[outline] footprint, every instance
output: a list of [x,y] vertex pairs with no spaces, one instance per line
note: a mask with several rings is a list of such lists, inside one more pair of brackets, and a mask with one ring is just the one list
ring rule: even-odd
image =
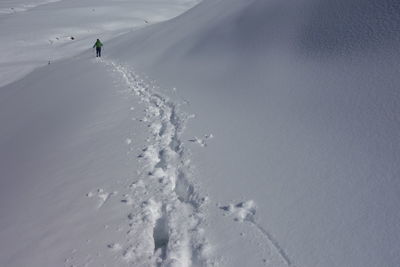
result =
[[118,243],[111,243],[107,245],[108,248],[113,251],[118,251],[122,249],[122,246]]
[[125,205],[130,205],[134,204],[134,200],[131,195],[126,194],[124,195],[123,196],[123,200],[122,198],[121,202],[127,204]]
[[129,188],[133,189],[140,188],[144,188],[145,186],[144,182],[142,182],[144,181],[140,179],[140,180],[134,182],[129,185]]
[[157,259],[158,257],[162,261],[166,259],[167,245],[168,247],[169,237],[169,231],[167,218],[164,215],[157,219],[153,232],[154,244],[154,252]]
[[191,139],[188,140],[188,141],[199,144],[202,147],[206,147],[207,145],[207,141],[208,139],[212,139],[213,138],[213,134],[208,134],[206,135],[202,138],[195,137]]
[[98,204],[97,208],[99,209],[108,201],[111,196],[116,195],[119,193],[115,191],[109,193],[104,191],[104,189],[100,188],[96,190],[96,193],[90,192],[89,192],[85,195],[89,198],[93,198],[91,197],[97,196],[98,200]]
[[230,204],[226,206],[220,206],[219,208],[223,210],[229,215],[233,215],[235,221],[242,222],[247,221],[254,222],[254,217],[256,213],[256,206],[254,201],[252,200],[248,200],[248,201],[237,203],[239,204],[233,205],[235,204]]

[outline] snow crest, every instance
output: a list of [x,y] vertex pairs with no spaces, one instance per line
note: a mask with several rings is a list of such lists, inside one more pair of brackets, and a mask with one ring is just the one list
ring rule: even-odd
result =
[[153,88],[127,67],[109,60],[102,61],[127,84],[130,92],[145,105],[145,118],[140,120],[148,125],[151,135],[148,139],[148,144],[137,157],[143,164],[142,178],[129,188],[131,193],[124,195],[125,199],[121,201],[130,206],[131,213],[127,216],[128,229],[126,242],[116,251],[124,259],[135,266],[159,266],[184,267],[194,265],[208,266],[209,262],[207,255],[209,250],[202,226],[204,219],[203,205],[206,201],[206,197],[201,197],[190,176],[190,161],[185,154],[185,150],[180,137],[187,119],[186,115],[177,111],[177,105],[165,97],[156,92]]

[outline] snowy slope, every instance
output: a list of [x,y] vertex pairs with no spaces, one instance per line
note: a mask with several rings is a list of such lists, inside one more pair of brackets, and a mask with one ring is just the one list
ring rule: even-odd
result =
[[60,0],[33,0],[29,1],[23,0],[15,0],[13,1],[9,0],[5,0],[0,3],[0,14],[2,15],[15,14],[19,12],[23,12],[36,7],[50,3],[56,2]]
[[[107,251],[106,242],[111,242],[120,233],[117,229],[125,217],[120,211],[108,208],[100,209],[104,198],[115,191],[115,185],[124,184],[130,178],[129,173],[135,173],[137,168],[135,161],[131,162],[125,140],[130,134],[136,134],[136,141],[144,141],[143,129],[137,128],[133,131],[131,125],[130,102],[121,97],[123,88],[112,90],[115,86],[103,67],[87,58],[85,60],[68,62],[59,65],[55,64],[40,70],[17,82],[1,89],[1,142],[0,167],[1,171],[0,220],[0,266],[69,266],[73,264],[83,264],[90,261],[95,265],[106,264],[113,267],[114,262],[102,255]],[[105,220],[99,221],[94,219],[100,213]],[[94,197],[89,199],[86,194],[93,191]],[[114,187],[106,187],[112,182]],[[108,201],[114,201],[113,196]],[[109,224],[109,230],[104,228]]]
[[[214,245],[215,254],[224,257],[226,266],[267,266],[270,255],[280,255],[284,264],[302,266],[398,266],[400,262],[399,225],[399,124],[399,102],[398,89],[400,4],[396,1],[274,1],[221,1],[206,1],[178,18],[120,38],[110,53],[122,61],[130,63],[157,80],[170,94],[170,88],[177,88],[176,98],[186,100],[186,109],[197,117],[189,123],[186,133],[186,140],[196,140],[192,148],[199,179],[210,196],[209,214],[210,226],[207,230]],[[243,226],[235,225],[231,216],[228,220],[222,215],[243,211],[230,206],[251,199],[256,203],[256,216]],[[211,140],[201,137],[211,133],[215,137]],[[127,46],[133,48],[127,53],[122,52]],[[205,140],[207,147],[196,146]]]
[[[4,85],[22,77],[36,68],[62,58],[67,58],[78,54],[92,46],[97,37],[104,41],[129,31],[135,30],[148,25],[169,19],[183,12],[198,2],[197,0],[150,0],[146,1],[132,0],[122,0],[118,1],[104,0],[95,1],[91,0],[73,0],[53,1],[31,0],[19,0],[10,2],[6,1],[0,3],[0,33],[2,37],[0,59],[0,85]],[[19,10],[18,6],[25,6],[30,8],[8,14],[2,14],[1,9],[8,9]]]
[[[190,261],[204,261],[200,253],[205,250],[197,247],[198,257],[191,255],[189,249],[193,246],[205,245],[203,234],[196,229],[201,220],[200,205],[204,200],[197,196],[193,185],[188,181],[190,162],[186,160],[180,145],[179,134],[185,117],[178,114],[173,103],[158,95],[128,69],[109,60],[105,61],[94,59],[90,49],[81,54],[65,61],[52,62],[16,82],[1,88],[0,93],[1,112],[0,119],[0,190],[0,266],[130,266],[134,264],[142,266],[152,265],[161,259],[172,266],[176,260],[185,266]],[[84,31],[92,21],[81,5],[88,4],[107,13],[107,20],[99,26],[118,24],[109,31],[103,29],[97,32],[109,38],[120,34],[132,25],[122,23],[119,28],[122,3],[109,2],[106,8],[103,3],[66,2],[67,7],[47,6],[48,10],[22,11],[20,17],[5,17],[4,21],[19,25],[22,35],[29,40],[22,50],[36,51],[27,61],[27,65],[33,57],[43,57],[54,50],[46,44],[34,42],[30,32],[33,21],[40,24],[42,15],[59,15],[58,23],[63,26],[68,25],[67,17],[73,13],[77,19],[71,22]],[[196,3],[192,1],[132,1],[128,7],[136,9],[142,17],[151,16],[153,22],[171,17]],[[18,75],[10,77],[4,72],[2,82],[7,83],[22,75],[19,71],[26,66],[20,61],[15,50],[5,42],[2,46],[5,60],[16,64],[4,63],[5,68]],[[66,53],[63,57],[81,53],[93,44],[89,33],[75,43],[57,44],[57,49]],[[3,29],[10,40],[20,38],[9,24]],[[48,34],[59,26],[52,24],[39,28],[44,34]],[[31,69],[42,64],[32,61]],[[133,12],[128,20],[137,20]],[[150,171],[154,177],[149,179]],[[186,237],[190,231],[191,238]]]
[[0,219],[1,254],[0,261],[1,266],[100,266],[159,266],[188,266],[192,264],[204,265],[208,263],[207,252],[208,244],[200,226],[203,220],[202,206],[206,199],[200,195],[191,179],[191,163],[185,152],[180,136],[187,118],[180,112],[175,104],[157,93],[151,84],[147,84],[130,70],[109,60],[95,60],[85,56],[54,64],[38,70],[21,80],[3,88],[2,94],[1,164],[2,169],[0,208],[5,216]]
[[[352,0],[348,1],[304,0],[294,2],[275,0],[205,0],[175,19],[122,35],[131,23],[119,23],[125,13],[111,2],[97,3],[121,25],[107,32],[106,22],[91,34],[86,34],[75,44],[57,45],[55,51],[41,44],[41,57],[65,47],[66,56],[79,54],[99,32],[107,37],[104,60],[92,60],[89,49],[73,58],[45,66],[22,79],[0,89],[0,215],[0,266],[296,266],[353,267],[398,266],[400,262],[399,219],[399,101],[398,90],[400,5],[395,0]],[[17,70],[24,67],[12,45],[6,45],[5,71],[19,75],[4,75],[0,82],[7,83],[21,76]],[[143,25],[142,17],[155,17],[168,1],[155,1],[137,15]],[[163,18],[171,18],[195,3],[175,0]],[[56,11],[70,15],[71,4],[81,10],[83,2],[64,1],[53,4]],[[85,13],[72,22],[87,31],[92,22]],[[16,37],[7,25],[3,29],[12,44]],[[22,20],[11,21],[11,15],[6,15],[8,25],[18,25]],[[46,10],[38,9],[43,14],[53,15],[50,4]],[[87,0],[90,11],[96,3]],[[16,67],[8,68],[10,62],[17,62]]]

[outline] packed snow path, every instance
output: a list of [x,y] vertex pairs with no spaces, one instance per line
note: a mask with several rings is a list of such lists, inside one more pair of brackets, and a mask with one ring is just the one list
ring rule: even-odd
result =
[[[123,245],[119,243],[108,244],[110,248],[116,251],[127,261],[137,266],[176,266],[207,265],[206,255],[207,246],[201,225],[203,219],[202,206],[206,199],[200,196],[190,178],[190,160],[186,158],[184,146],[179,138],[188,117],[178,113],[176,105],[164,97],[153,91],[152,88],[126,67],[106,59],[104,63],[122,78],[133,94],[138,97],[146,105],[145,116],[142,122],[147,123],[152,135],[148,139],[148,144],[137,157],[143,161],[143,169],[140,175],[141,179],[131,184],[129,188],[131,193],[123,195],[121,202],[132,207],[131,213],[127,214],[127,223],[130,227]],[[127,140],[128,145],[132,140]]]
[[[116,73],[128,88],[128,93],[138,97],[145,107],[145,116],[141,121],[149,127],[151,135],[147,140],[148,144],[137,157],[143,161],[143,169],[140,173],[141,179],[130,184],[131,194],[124,194],[121,202],[132,207],[127,217],[129,229],[124,247],[119,243],[112,243],[107,246],[121,255],[127,262],[132,263],[136,266],[209,266],[217,264],[210,257],[210,250],[202,225],[205,221],[204,207],[208,199],[200,195],[193,182],[190,172],[191,162],[186,155],[181,136],[187,120],[193,116],[178,111],[177,104],[155,91],[155,87],[146,82],[137,75],[128,67],[110,60],[101,60],[112,72]],[[269,263],[288,266],[295,266],[285,251],[270,233],[263,228],[255,219],[256,208],[254,201],[248,201],[237,205],[240,214],[243,218],[233,221],[248,222],[258,230],[266,240],[264,246],[270,253],[270,259],[264,261],[264,265]],[[128,145],[133,141],[129,138],[125,141]],[[109,194],[100,204],[100,206],[109,198]]]

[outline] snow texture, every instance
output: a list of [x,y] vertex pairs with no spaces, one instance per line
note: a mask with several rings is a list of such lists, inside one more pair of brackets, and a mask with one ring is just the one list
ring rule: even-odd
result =
[[[400,102],[399,87],[400,3],[396,0],[303,0],[295,1],[269,0],[163,0],[135,1],[93,0],[48,2],[18,0],[1,4],[0,106],[0,266],[182,266],[359,267],[400,266],[399,161]],[[103,59],[95,59],[91,49],[94,40],[100,37],[104,42]]]

